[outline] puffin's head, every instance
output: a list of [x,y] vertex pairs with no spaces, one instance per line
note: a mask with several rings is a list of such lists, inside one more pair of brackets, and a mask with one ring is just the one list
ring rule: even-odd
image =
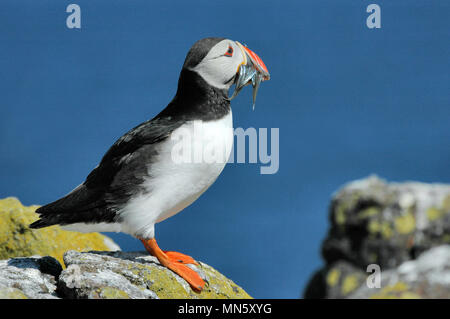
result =
[[234,98],[240,91],[245,86],[251,83],[253,87],[253,105],[255,101],[260,82],[271,79],[269,73],[263,61],[251,50],[237,41],[221,38],[206,38],[196,42],[191,48],[187,55],[183,68],[195,72],[209,85],[218,89],[227,91],[234,83],[236,86],[234,92],[230,99]]

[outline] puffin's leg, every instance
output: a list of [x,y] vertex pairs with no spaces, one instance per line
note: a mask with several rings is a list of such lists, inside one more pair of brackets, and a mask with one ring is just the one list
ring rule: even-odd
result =
[[[156,240],[154,238],[150,239],[140,239],[146,249],[149,253],[157,258],[162,265],[168,268],[174,272],[187,281],[194,290],[199,292],[204,288],[205,283],[197,273],[193,270],[179,261],[177,261],[181,258],[170,258],[166,253],[161,250],[157,244]],[[180,254],[175,252],[174,252],[170,252],[172,256]],[[180,255],[193,259],[191,257],[181,254]]]

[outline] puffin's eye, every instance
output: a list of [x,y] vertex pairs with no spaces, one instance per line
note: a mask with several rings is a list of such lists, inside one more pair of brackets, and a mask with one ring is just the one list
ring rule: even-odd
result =
[[229,45],[227,52],[223,55],[230,57],[232,57],[233,53],[233,48],[230,46]]

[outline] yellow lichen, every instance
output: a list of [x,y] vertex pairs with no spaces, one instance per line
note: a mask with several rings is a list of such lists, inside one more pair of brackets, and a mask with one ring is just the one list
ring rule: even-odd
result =
[[442,242],[445,243],[450,243],[450,234],[444,234],[442,237]]
[[345,277],[342,283],[341,292],[344,296],[347,295],[353,291],[358,287],[358,279],[356,275],[349,275]]
[[53,226],[36,230],[31,229],[27,226],[39,218],[35,211],[40,206],[23,206],[20,201],[14,198],[7,198],[0,200],[0,259],[6,259],[16,257],[22,257],[34,255],[51,256],[55,258],[64,265],[62,257],[67,250],[85,251],[94,250],[112,250],[105,241],[112,241],[107,237],[98,233],[83,234],[81,233],[62,230],[59,226]]
[[408,234],[412,232],[415,228],[415,219],[411,212],[409,212],[404,215],[396,218],[395,221],[395,227],[398,233],[401,234]]
[[408,285],[405,283],[400,281],[392,285],[389,285],[383,288],[382,291],[383,292],[387,293],[396,292],[400,292],[404,291],[408,289]]
[[442,217],[443,216],[443,212],[442,212],[438,209],[434,207],[431,207],[427,209],[426,213],[428,220],[433,221],[438,219]]
[[444,212],[445,213],[450,213],[450,194],[448,195],[447,195],[443,201],[442,205],[442,209]]
[[360,196],[359,192],[354,192],[350,194],[340,202],[338,206],[336,207],[334,217],[336,224],[343,227],[346,221],[346,213],[353,210],[358,202],[360,198]]
[[381,224],[377,220],[373,219],[375,220],[370,220],[367,227],[369,232],[370,233],[374,234],[379,232],[381,228]]
[[418,294],[411,292],[405,292],[401,294],[400,293],[400,298],[403,299],[421,299],[422,297]]
[[100,289],[98,293],[101,298],[104,299],[130,299],[129,295],[125,292],[119,289],[111,287],[104,287]]
[[340,271],[337,269],[333,269],[329,271],[326,278],[327,285],[331,287],[335,286],[338,282],[340,277]]
[[409,286],[405,283],[400,281],[392,285],[389,285],[385,287],[375,294],[370,297],[372,299],[417,299],[421,298],[421,296],[415,293],[408,290]]
[[343,225],[345,222],[346,220],[344,207],[340,206],[336,209],[335,220],[336,224],[341,225]]
[[384,222],[381,224],[381,228],[380,231],[384,239],[388,239],[392,236],[393,232],[391,228],[391,226],[389,222]]
[[15,288],[3,287],[5,288],[0,288],[0,299],[28,299],[28,297],[20,290],[16,288]]
[[380,209],[376,207],[370,207],[368,208],[367,208],[358,213],[358,218],[362,219],[366,219],[366,218],[374,216],[380,213]]
[[145,282],[149,289],[156,293],[159,299],[247,299],[251,298],[245,291],[229,279],[224,276],[211,267],[203,264],[198,265],[207,274],[208,282],[204,288],[200,293],[196,293],[189,286],[186,290],[175,275],[163,267],[158,267],[135,263],[128,269],[141,280]]

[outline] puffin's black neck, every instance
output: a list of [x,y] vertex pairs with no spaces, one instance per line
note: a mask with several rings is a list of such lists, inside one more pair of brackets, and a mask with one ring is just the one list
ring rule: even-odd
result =
[[168,117],[168,116],[185,120],[200,120],[209,121],[219,119],[228,114],[230,110],[230,102],[227,96],[227,91],[213,87],[206,82],[202,77],[195,72],[187,69],[183,69],[180,75],[177,92],[174,98],[170,103],[157,117]]

